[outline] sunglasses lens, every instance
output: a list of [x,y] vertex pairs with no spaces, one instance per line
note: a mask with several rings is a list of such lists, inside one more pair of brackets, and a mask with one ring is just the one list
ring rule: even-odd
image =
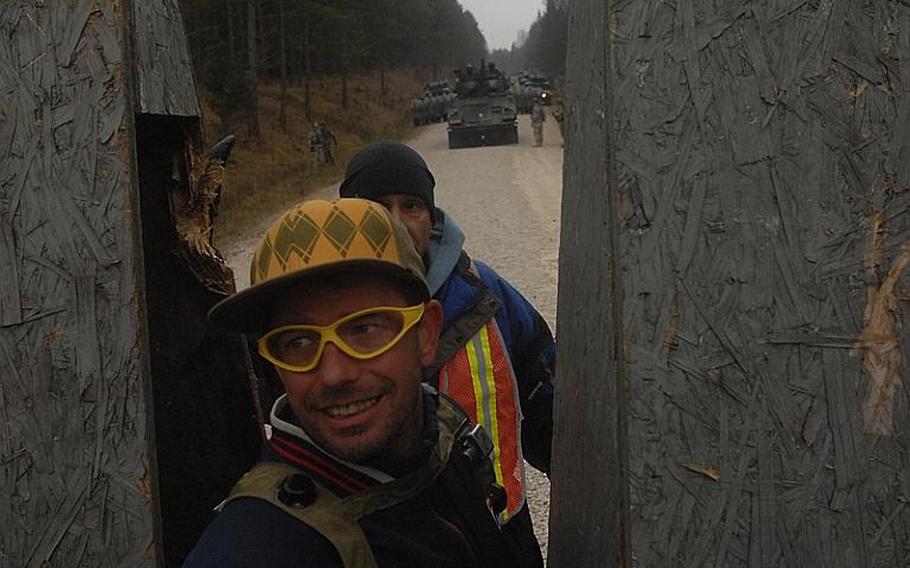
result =
[[266,344],[269,352],[275,359],[294,366],[303,367],[312,363],[317,355],[320,339],[320,334],[312,330],[295,330],[291,329],[274,335],[268,338]]
[[292,325],[274,330],[259,340],[260,353],[275,364],[292,371],[305,372],[317,367],[324,343],[330,342],[349,356],[364,359],[375,357],[389,349],[422,317],[424,306],[420,304],[406,308],[370,308],[353,313],[328,326]]
[[394,311],[384,311],[367,314],[344,323],[337,330],[338,335],[350,349],[360,354],[369,354],[385,347],[395,340],[404,326],[404,317],[402,313]]

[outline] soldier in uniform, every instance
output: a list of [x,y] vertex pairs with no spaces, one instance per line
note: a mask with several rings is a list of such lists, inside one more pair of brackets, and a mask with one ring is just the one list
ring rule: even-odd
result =
[[424,101],[422,96],[419,96],[412,99],[411,108],[412,124],[415,126],[420,126],[424,125],[423,109]]
[[325,158],[325,162],[329,164],[334,164],[333,145],[337,145],[337,140],[334,135],[325,122],[319,122],[319,134]]
[[559,130],[562,140],[562,146],[566,145],[565,144],[565,109],[563,101],[559,100],[555,106],[553,110],[553,116],[558,126]]
[[546,116],[539,97],[535,97],[533,106],[531,112],[531,123],[536,147],[542,146],[543,142],[543,126]]
[[323,165],[325,162],[325,157],[324,148],[321,137],[319,122],[314,122],[308,137],[309,147],[310,151],[314,158],[314,162],[317,167]]

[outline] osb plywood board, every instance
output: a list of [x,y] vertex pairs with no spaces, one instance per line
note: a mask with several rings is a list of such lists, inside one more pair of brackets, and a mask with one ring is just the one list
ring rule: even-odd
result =
[[132,153],[130,107],[125,80],[124,9],[122,3],[75,0],[67,2],[3,2],[0,10],[0,155],[0,364],[0,564],[12,566],[51,566],[154,565],[151,475],[147,461],[147,397],[143,385],[143,349],[140,326],[135,223],[135,191],[131,191]]
[[[628,566],[910,566],[910,464],[908,458],[907,301],[910,109],[910,7],[899,1],[793,0],[723,3],[626,0],[574,3],[570,34],[569,115],[561,258],[559,321],[560,364],[557,445],[571,440],[572,447],[556,451],[550,552],[554,567],[577,555]],[[577,439],[598,440],[587,450]]]

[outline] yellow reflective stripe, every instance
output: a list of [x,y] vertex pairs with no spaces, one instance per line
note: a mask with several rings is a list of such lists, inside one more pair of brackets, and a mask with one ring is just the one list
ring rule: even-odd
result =
[[469,362],[474,393],[475,403],[475,411],[476,421],[486,428],[484,417],[484,410],[482,398],[482,388],[479,379],[478,364],[477,357],[473,349],[472,341],[465,346]]
[[[496,387],[490,357],[489,336],[485,325],[474,339],[479,339],[481,343],[481,350],[484,372],[481,374],[477,348],[474,340],[468,342],[466,346],[475,395],[477,420],[489,433],[494,445],[494,454],[493,461],[495,477],[498,484],[504,486],[504,481],[501,460],[501,454],[495,393]],[[486,383],[487,388],[481,383],[482,379]],[[488,422],[487,416],[491,417]]]
[[485,377],[488,387],[489,398],[487,402],[491,417],[490,434],[494,444],[494,466],[497,482],[504,487],[504,479],[502,470],[501,449],[498,415],[497,398],[497,385],[495,379],[493,364],[490,349],[490,345],[488,333],[488,327],[484,326],[479,333],[482,346],[484,358],[486,362],[485,368],[486,372]]

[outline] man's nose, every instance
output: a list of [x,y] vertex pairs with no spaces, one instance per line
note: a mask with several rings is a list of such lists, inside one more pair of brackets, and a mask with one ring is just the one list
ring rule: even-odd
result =
[[356,381],[359,377],[359,373],[358,360],[351,357],[346,354],[332,342],[328,342],[325,346],[322,355],[318,368],[320,379],[326,386],[336,386]]

